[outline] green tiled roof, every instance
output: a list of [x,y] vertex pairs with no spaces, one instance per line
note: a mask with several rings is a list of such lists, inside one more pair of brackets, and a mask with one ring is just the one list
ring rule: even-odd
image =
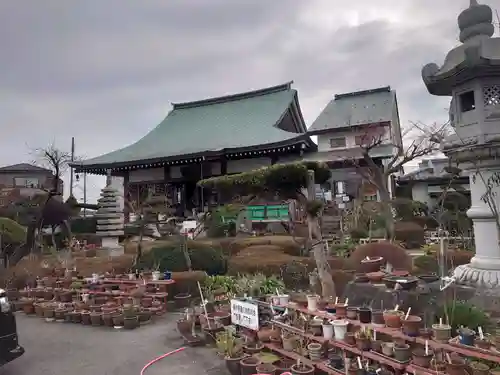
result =
[[297,92],[287,84],[246,93],[188,103],[173,104],[173,108],[162,122],[148,134],[134,144],[107,154],[78,163],[79,166],[98,167],[141,161],[166,159],[184,155],[198,155],[211,152],[220,152],[230,149],[242,149],[267,144],[271,145],[286,142],[292,142],[295,138],[299,141],[305,137],[304,133],[294,133],[275,127],[292,107],[297,109],[299,116],[299,128],[305,132],[305,128],[298,104]]

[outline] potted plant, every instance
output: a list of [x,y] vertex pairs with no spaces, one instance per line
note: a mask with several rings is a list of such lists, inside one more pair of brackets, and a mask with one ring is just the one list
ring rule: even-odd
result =
[[412,356],[412,360],[415,365],[425,368],[429,368],[431,364],[431,361],[435,353],[431,350],[427,350],[427,351],[422,348],[418,348],[413,351]]
[[217,334],[216,339],[217,346],[224,354],[226,366],[231,375],[240,375],[241,370],[240,361],[246,356],[243,352],[241,343],[236,338],[232,332],[228,331],[224,331]]
[[90,325],[91,323],[90,311],[84,310],[81,314],[81,320],[83,325]]
[[134,329],[138,327],[139,323],[137,312],[133,306],[131,305],[124,305],[123,312],[123,324],[125,329]]
[[489,375],[490,373],[490,367],[484,363],[476,361],[473,361],[469,363],[470,368],[472,369],[473,375]]
[[341,319],[331,321],[334,328],[334,335],[336,340],[344,340],[348,328],[349,322],[349,321]]
[[256,366],[256,371],[258,374],[265,375],[274,375],[277,369],[273,364],[269,363],[261,363]]
[[258,353],[262,351],[264,347],[261,343],[253,341],[254,342],[248,342],[243,345],[243,350],[245,353],[250,355]]
[[90,313],[91,326],[100,326],[102,322],[102,313],[100,312],[94,311]]
[[318,361],[321,359],[322,355],[323,348],[321,344],[314,342],[307,345],[307,349],[309,354],[309,358],[313,361]]
[[394,357],[396,361],[404,363],[408,362],[411,356],[410,346],[408,344],[404,343],[395,343],[393,351],[394,351]]
[[364,325],[363,328],[359,330],[355,333],[355,336],[356,344],[359,350],[363,351],[367,351],[371,349],[371,336],[369,331]]
[[403,328],[402,329],[404,334],[411,337],[416,337],[419,335],[421,323],[422,323],[422,319],[418,316],[413,315],[409,315],[409,316],[402,317],[401,320]]
[[396,310],[385,310],[383,314],[383,316],[385,324],[388,328],[401,328],[402,325],[401,320],[404,314],[402,311]]
[[248,356],[250,357],[245,357],[240,360],[240,374],[243,375],[252,375],[256,373],[256,367],[260,362],[258,359],[252,356]]
[[313,366],[303,363],[299,360],[296,364],[292,365],[290,370],[293,375],[311,375],[315,372],[315,368]]

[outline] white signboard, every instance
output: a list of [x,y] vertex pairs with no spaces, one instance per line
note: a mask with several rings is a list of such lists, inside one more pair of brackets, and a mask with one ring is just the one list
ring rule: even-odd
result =
[[238,325],[257,331],[259,330],[259,326],[258,305],[251,303],[233,299],[231,301],[231,320],[232,324]]

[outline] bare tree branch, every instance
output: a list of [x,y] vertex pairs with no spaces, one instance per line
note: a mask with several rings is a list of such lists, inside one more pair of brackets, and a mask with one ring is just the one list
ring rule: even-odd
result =
[[39,148],[32,150],[32,154],[33,154],[35,158],[32,164],[38,165],[51,170],[54,176],[52,188],[53,192],[56,193],[60,191],[59,181],[64,173],[68,168],[69,164],[71,161],[71,153],[62,150],[56,147],[54,143],[51,143],[50,145],[44,148]]

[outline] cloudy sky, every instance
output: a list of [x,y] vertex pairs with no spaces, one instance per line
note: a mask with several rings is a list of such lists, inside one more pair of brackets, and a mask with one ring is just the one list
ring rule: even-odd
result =
[[[442,63],[447,51],[458,43],[457,14],[469,4],[468,0],[137,0],[1,0],[0,5],[0,119],[5,139],[0,148],[0,165],[31,161],[30,150],[54,142],[60,148],[69,149],[71,137],[76,137],[76,154],[86,157],[94,157],[136,141],[159,123],[170,109],[170,103],[201,99],[294,81],[306,122],[309,126],[334,94],[389,85],[397,91],[402,124],[417,121],[429,123],[446,121],[448,101],[428,95],[420,77],[421,66],[429,62]],[[94,201],[103,182],[101,178],[89,178],[89,199]],[[500,8],[500,0],[485,0],[490,6]],[[82,198],[81,187],[77,187],[75,196]]]

